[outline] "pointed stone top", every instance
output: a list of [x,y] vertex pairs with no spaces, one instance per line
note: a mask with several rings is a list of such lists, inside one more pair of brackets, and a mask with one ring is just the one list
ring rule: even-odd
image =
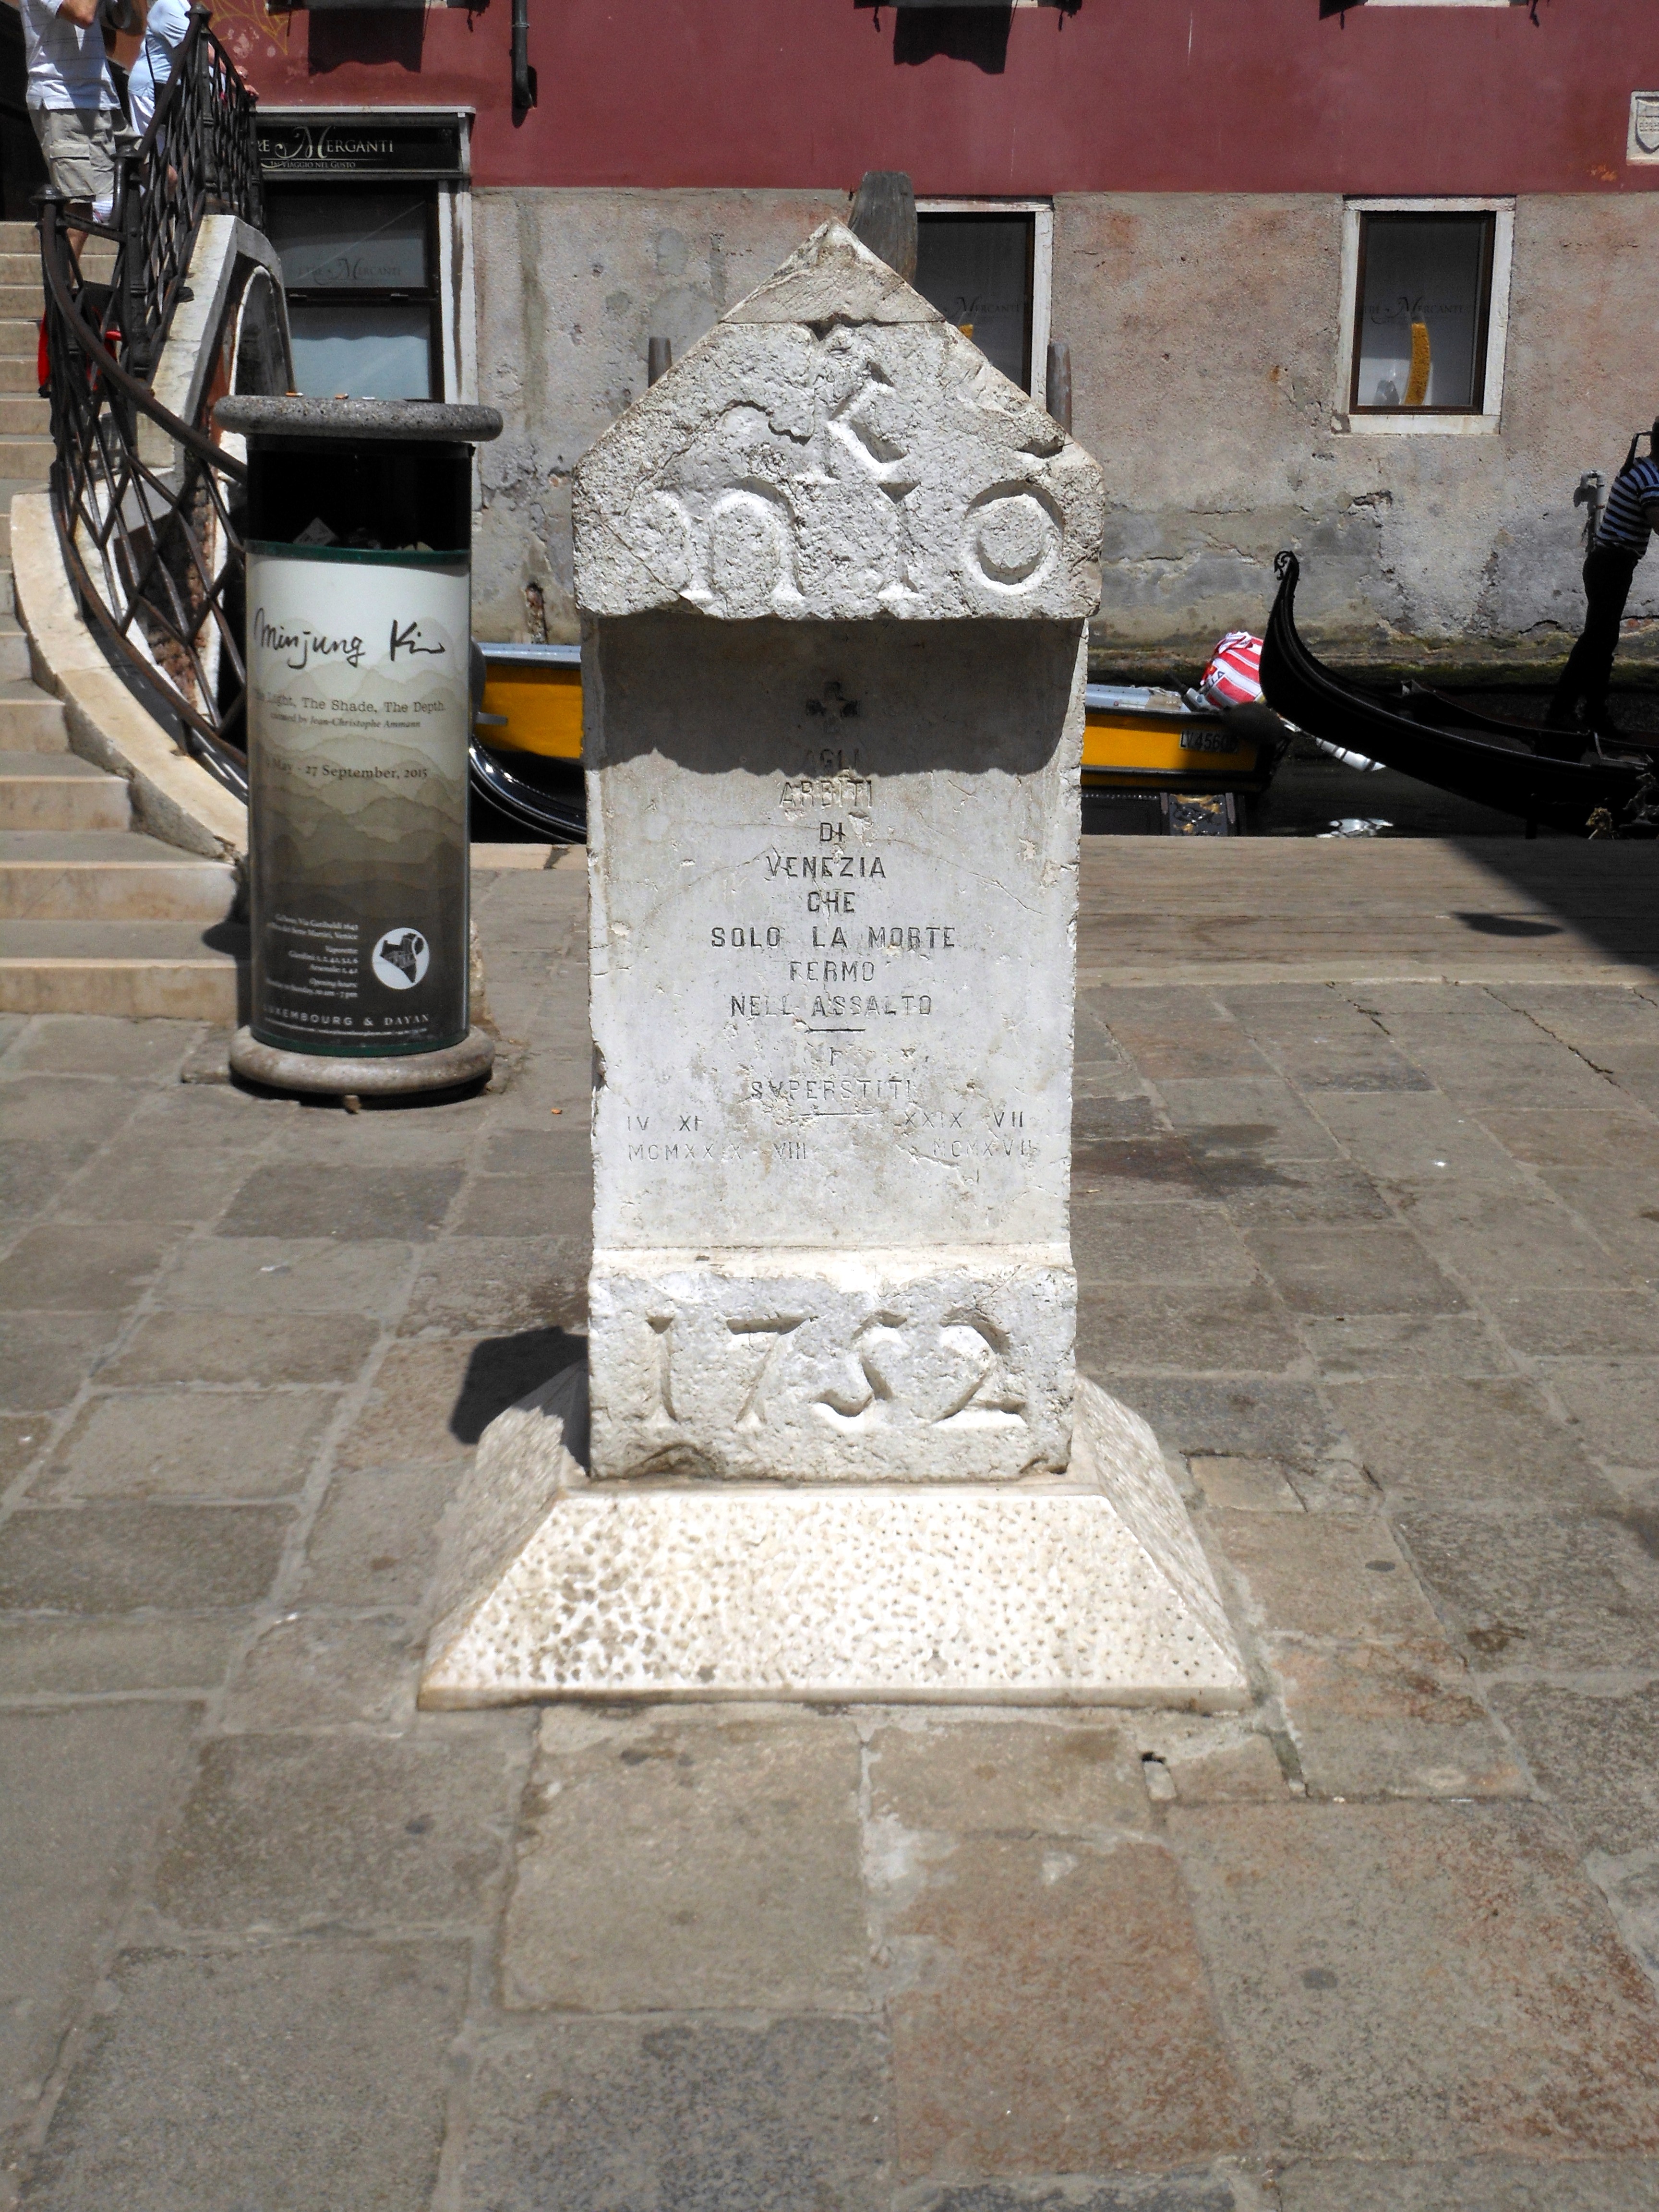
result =
[[828,326],[835,323],[890,325],[944,322],[943,315],[842,224],[830,220],[810,235],[769,279],[731,309],[725,319],[731,324],[798,324]]
[[574,472],[574,521],[577,603],[586,614],[604,618],[680,605],[720,619],[1083,619],[1098,603],[1104,495],[1100,466],[1027,394],[1000,374],[961,332],[838,222],[817,229],[768,280],[738,304],[605,432]]

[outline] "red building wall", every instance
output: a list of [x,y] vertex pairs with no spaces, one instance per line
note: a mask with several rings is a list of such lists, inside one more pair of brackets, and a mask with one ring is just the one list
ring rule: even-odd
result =
[[[260,0],[233,0],[215,19],[249,79],[270,104],[476,106],[475,180],[481,185],[850,188],[866,167],[908,168],[921,192],[1024,195],[1109,191],[1336,191],[1356,193],[1626,192],[1659,190],[1659,168],[1625,163],[1630,93],[1659,88],[1659,0],[1547,0],[1505,8],[1357,8],[1321,19],[1317,0],[1088,0],[1072,15],[1045,7],[1013,14],[1000,71],[969,58],[908,58],[945,27],[925,12],[818,0],[531,0],[531,58],[539,76],[539,106],[516,123],[508,112],[510,0],[467,10],[265,14]],[[991,44],[1001,19],[980,9]]]

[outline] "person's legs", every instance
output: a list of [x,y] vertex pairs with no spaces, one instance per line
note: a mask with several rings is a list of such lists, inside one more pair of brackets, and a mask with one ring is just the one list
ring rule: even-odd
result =
[[1547,727],[1569,731],[1579,726],[1578,708],[1582,702],[1585,708],[1584,726],[1593,729],[1603,711],[1620,634],[1622,618],[1639,555],[1635,551],[1611,546],[1595,546],[1587,556],[1583,570],[1587,606],[1583,627],[1556,688],[1547,718]]
[[[113,112],[108,110],[31,109],[31,116],[54,187],[64,193],[78,211],[83,206],[95,221],[107,220],[112,209],[114,185]],[[71,248],[78,258],[87,234],[85,228],[72,228],[69,234]]]

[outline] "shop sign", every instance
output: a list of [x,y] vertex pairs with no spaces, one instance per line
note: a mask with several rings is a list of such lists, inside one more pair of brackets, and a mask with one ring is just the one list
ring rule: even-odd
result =
[[425,117],[373,113],[304,115],[260,112],[255,119],[261,172],[268,180],[380,176],[397,179],[458,178],[465,174],[462,117],[456,115]]

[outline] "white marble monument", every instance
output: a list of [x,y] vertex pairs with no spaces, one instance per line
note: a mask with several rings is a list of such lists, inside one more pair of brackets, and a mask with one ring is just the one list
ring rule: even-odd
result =
[[594,1054],[595,1236],[588,1361],[493,1424],[450,1522],[422,1702],[447,1706],[554,1695],[732,1695],[1240,1703],[1245,1678],[1208,1571],[1149,1428],[1073,1374],[1075,1292],[1067,1216],[1079,771],[1087,619],[1097,599],[1104,493],[1098,465],[847,229],[830,223],[732,311],[603,436],[575,475],[576,593],[583,611]]

